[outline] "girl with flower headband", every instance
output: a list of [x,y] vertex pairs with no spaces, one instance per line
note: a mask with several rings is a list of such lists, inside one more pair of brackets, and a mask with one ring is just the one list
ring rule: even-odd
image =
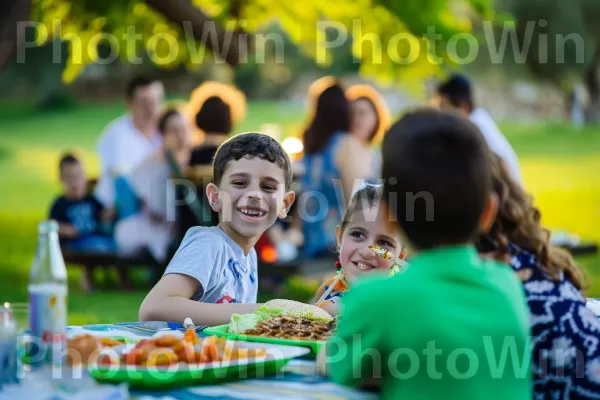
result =
[[381,206],[383,186],[363,182],[358,186],[353,194],[341,223],[336,229],[339,259],[336,263],[337,272],[336,276],[330,279],[320,287],[315,296],[315,304],[333,315],[337,315],[338,302],[354,281],[362,275],[379,272],[387,273],[392,275],[402,268],[406,267],[405,255],[398,230],[385,219],[387,215]]

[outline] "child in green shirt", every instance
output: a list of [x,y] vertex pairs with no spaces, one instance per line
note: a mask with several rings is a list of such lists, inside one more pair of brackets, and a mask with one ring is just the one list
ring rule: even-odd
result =
[[337,383],[356,386],[376,385],[385,399],[530,399],[532,395],[529,362],[529,328],[528,313],[521,285],[516,276],[506,265],[480,259],[471,242],[477,233],[488,230],[494,219],[497,201],[491,193],[489,151],[477,128],[461,116],[434,110],[424,109],[407,114],[388,131],[383,144],[384,199],[389,205],[390,217],[398,226],[412,256],[410,265],[392,278],[371,277],[358,282],[342,301],[343,313],[336,335],[326,347],[326,360],[331,378]]

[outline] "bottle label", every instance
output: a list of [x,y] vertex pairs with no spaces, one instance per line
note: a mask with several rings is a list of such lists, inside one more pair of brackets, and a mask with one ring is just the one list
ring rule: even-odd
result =
[[57,355],[62,353],[62,348],[66,339],[66,324],[67,320],[66,309],[66,288],[60,285],[44,286],[38,290],[34,289],[29,291],[30,313],[30,321],[31,335],[33,340],[37,341],[38,348],[45,351],[44,359],[49,360],[55,359]]

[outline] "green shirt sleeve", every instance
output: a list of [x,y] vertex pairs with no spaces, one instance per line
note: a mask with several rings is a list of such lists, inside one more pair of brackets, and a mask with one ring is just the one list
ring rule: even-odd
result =
[[354,288],[345,295],[342,303],[343,311],[336,334],[329,341],[326,348],[329,374],[330,378],[336,383],[349,386],[358,386],[369,378],[381,378],[381,369],[385,355],[383,345],[384,326],[378,324],[385,322],[384,309],[378,306],[380,296],[373,288],[377,283],[372,281]]

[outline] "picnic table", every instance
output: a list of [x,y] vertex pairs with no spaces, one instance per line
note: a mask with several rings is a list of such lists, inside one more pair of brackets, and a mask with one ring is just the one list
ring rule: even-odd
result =
[[[0,390],[0,399],[55,400],[73,400],[77,399],[106,400],[134,399],[145,400],[169,400],[236,399],[277,400],[283,398],[288,400],[307,399],[377,399],[377,394],[356,390],[336,384],[316,373],[316,362],[312,359],[294,359],[288,363],[280,374],[262,379],[246,379],[215,385],[195,386],[164,390],[150,390],[130,389],[126,384],[112,385],[97,383],[85,370],[79,375],[64,368],[59,379],[50,368],[26,373],[19,385],[9,385]],[[87,332],[103,332],[114,335],[122,333],[126,336],[148,337],[160,330],[182,330],[182,325],[163,322],[150,323],[154,326],[149,329],[147,323],[101,324],[69,327],[69,335]],[[199,331],[198,336],[205,337],[203,333]]]

